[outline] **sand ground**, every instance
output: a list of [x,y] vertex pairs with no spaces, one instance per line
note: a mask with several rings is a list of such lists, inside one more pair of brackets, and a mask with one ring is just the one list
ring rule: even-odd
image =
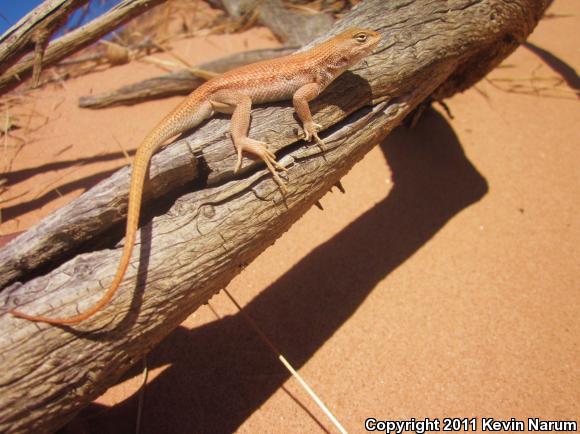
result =
[[[580,66],[580,4],[575,0],[557,0],[549,12],[557,15],[542,21],[531,37],[529,46],[520,48],[476,88],[448,100],[453,119],[438,108],[428,112],[414,130],[399,129],[372,151],[343,180],[346,196],[335,191],[322,199],[323,211],[313,208],[296,225],[231,283],[228,289],[330,407],[349,432],[364,432],[364,419],[395,420],[456,417],[481,419],[580,419],[580,104],[572,89],[580,87],[576,71]],[[228,432],[337,432],[263,344],[222,292],[188,319],[148,356],[149,376],[143,410],[141,433]],[[95,111],[77,109],[77,99],[160,73],[157,67],[134,62],[35,91],[29,100],[36,112],[29,122],[34,131],[16,131],[27,143],[22,149],[4,147],[2,165],[9,168],[7,190],[2,196],[1,236],[24,230],[126,162],[121,149],[132,150],[150,127],[179,101],[179,97],[132,106]],[[138,366],[119,384],[104,394],[67,429],[73,433],[90,426],[93,433],[133,433],[141,374]],[[277,45],[267,29],[255,29],[243,34],[200,38],[178,42],[174,47],[194,64],[243,50]]]

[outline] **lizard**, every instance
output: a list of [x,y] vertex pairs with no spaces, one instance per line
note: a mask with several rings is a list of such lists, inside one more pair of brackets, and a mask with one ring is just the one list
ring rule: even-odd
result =
[[60,325],[80,323],[95,314],[108,304],[116,292],[123,279],[131,259],[138,229],[143,190],[150,159],[158,148],[177,135],[197,126],[217,113],[231,114],[230,133],[237,155],[234,174],[241,168],[243,151],[253,154],[264,162],[284,194],[286,190],[285,184],[276,171],[287,171],[284,166],[280,165],[265,143],[248,137],[252,105],[278,101],[292,100],[295,112],[302,123],[305,141],[315,140],[323,145],[318,133],[322,126],[314,122],[309,105],[334,79],[372,53],[382,37],[377,31],[360,28],[350,28],[305,51],[278,58],[258,62],[233,69],[207,81],[196,89],[150,131],[137,150],[133,161],[128,203],[125,242],[116,273],[110,286],[97,303],[86,310],[74,316],[59,318],[30,315],[17,310],[10,311],[13,316],[33,321]]

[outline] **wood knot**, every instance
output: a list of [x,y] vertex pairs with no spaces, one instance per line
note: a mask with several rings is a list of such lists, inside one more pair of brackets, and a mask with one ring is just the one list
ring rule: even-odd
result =
[[209,219],[215,217],[216,211],[215,212],[215,207],[211,205],[207,205],[203,207],[202,212],[203,216]]

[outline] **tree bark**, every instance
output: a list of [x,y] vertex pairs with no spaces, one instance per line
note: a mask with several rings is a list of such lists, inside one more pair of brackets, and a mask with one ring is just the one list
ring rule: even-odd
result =
[[[228,120],[216,118],[157,155],[152,163],[148,202],[162,191],[171,196],[167,207],[143,225],[131,266],[119,291],[108,308],[76,327],[57,327],[23,321],[4,313],[0,318],[0,432],[47,432],[57,429],[119,378],[124,372],[215,293],[225,286],[240,270],[280,236],[413,109],[424,102],[447,97],[474,84],[517,47],[534,28],[549,2],[534,0],[451,0],[444,2],[428,0],[366,0],[342,19],[332,30],[333,35],[350,26],[370,27],[381,32],[384,38],[374,55],[339,78],[314,104],[315,121],[323,125],[326,147],[308,145],[296,138],[302,134],[289,102],[255,109],[250,136],[272,143],[281,163],[288,167],[288,194],[283,196],[267,171],[257,162],[245,158],[243,172],[235,177],[231,170],[236,159],[227,133]],[[8,259],[18,281],[0,291],[0,303],[7,308],[17,306],[28,313],[53,316],[70,315],[96,302],[113,277],[123,244],[116,244],[123,224],[130,171],[124,168],[10,243],[2,260]],[[60,246],[55,254],[51,244],[58,242]]]
[[[60,60],[86,47],[130,20],[166,0],[124,0],[106,13],[87,24],[65,35],[50,43],[43,52],[42,63],[43,68],[54,64]],[[0,76],[0,93],[3,93],[17,86],[30,76],[37,57],[33,54],[28,54],[21,60],[2,72]],[[10,41],[4,41],[0,47],[0,53],[7,48]],[[62,7],[67,6],[67,13],[70,12],[71,6],[64,2]]]

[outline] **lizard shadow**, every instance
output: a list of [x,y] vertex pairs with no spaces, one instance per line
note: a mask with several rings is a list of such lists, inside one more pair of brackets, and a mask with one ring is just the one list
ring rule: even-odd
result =
[[[348,319],[359,307],[377,284],[421,248],[448,222],[462,210],[481,199],[488,190],[487,182],[466,157],[452,128],[440,114],[430,109],[414,130],[397,129],[380,146],[392,170],[394,186],[388,195],[328,241],[317,247],[247,305],[244,309],[261,327],[297,369],[303,366],[312,356]],[[148,355],[149,368],[162,370],[147,386],[141,426],[141,433],[172,433],[191,432],[232,433],[282,386],[289,376],[269,350],[256,336],[239,313],[191,330],[179,327]],[[139,398],[136,394],[111,407],[93,404],[82,412],[63,432],[121,433],[133,431]],[[138,375],[138,366],[123,378]]]

